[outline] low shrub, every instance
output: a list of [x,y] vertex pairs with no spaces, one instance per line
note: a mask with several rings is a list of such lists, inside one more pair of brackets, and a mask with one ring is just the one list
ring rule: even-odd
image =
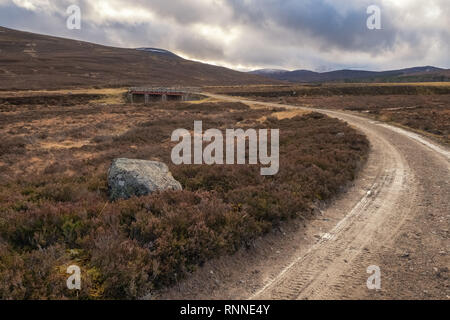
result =
[[[170,105],[161,112],[172,121],[164,121],[160,113],[154,112],[152,119],[136,125],[115,139],[113,144],[107,139],[96,139],[95,144],[84,148],[87,152],[102,150],[97,156],[85,160],[75,159],[65,162],[64,169],[50,168],[37,175],[25,176],[0,184],[0,299],[137,299],[156,289],[175,283],[212,258],[233,253],[243,247],[251,247],[253,241],[289,219],[309,219],[318,200],[328,202],[348,183],[353,179],[367,155],[369,146],[366,138],[341,122],[316,113],[290,119],[279,120],[269,117],[265,123],[256,122],[266,111],[253,111],[239,104],[233,105],[233,113],[215,110],[216,104],[194,105],[199,118],[205,120],[204,127],[216,125],[220,128],[230,128],[242,117],[255,126],[280,128],[280,172],[274,176],[260,176],[259,166],[248,165],[178,166],[170,165],[170,131],[180,127],[191,128],[194,116],[187,114],[178,115],[187,106]],[[106,184],[106,172],[111,160],[119,156],[138,155],[145,159],[157,158],[167,162],[174,177],[182,183],[184,190],[162,192],[138,198],[109,202]],[[73,263],[82,269],[82,290],[69,291],[66,287],[66,268]],[[60,150],[60,156],[68,158],[72,151]],[[139,143],[140,149],[130,151],[130,144]]]

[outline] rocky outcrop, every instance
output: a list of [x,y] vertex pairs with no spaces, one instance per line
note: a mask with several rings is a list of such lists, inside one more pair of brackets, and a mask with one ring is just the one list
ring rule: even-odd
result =
[[112,200],[123,199],[127,199],[133,196],[143,196],[157,191],[170,190],[182,190],[181,184],[173,178],[166,164],[161,162],[121,158],[113,160],[108,173],[108,183],[110,198]]

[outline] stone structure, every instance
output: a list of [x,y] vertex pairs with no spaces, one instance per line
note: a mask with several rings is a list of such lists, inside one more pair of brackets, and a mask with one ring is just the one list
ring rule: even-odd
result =
[[134,103],[134,102],[145,103],[145,104],[156,101],[185,101],[189,100],[192,95],[196,91],[196,88],[179,88],[157,87],[133,87],[128,90],[127,97],[129,102]]

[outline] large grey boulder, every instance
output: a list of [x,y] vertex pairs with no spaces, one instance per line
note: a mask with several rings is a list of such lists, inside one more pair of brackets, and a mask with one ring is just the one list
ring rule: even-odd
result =
[[181,184],[173,178],[166,164],[161,162],[131,159],[121,158],[113,160],[108,173],[108,185],[111,200],[126,199],[135,196],[143,196],[157,191],[161,191],[170,189],[175,190],[182,190]]

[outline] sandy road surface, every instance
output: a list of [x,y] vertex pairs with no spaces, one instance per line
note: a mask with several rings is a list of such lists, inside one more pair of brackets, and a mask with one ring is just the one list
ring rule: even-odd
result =
[[[368,162],[353,187],[315,220],[292,231],[280,231],[281,235],[270,236],[260,241],[253,253],[239,252],[234,259],[225,258],[209,263],[186,281],[162,294],[161,298],[236,299],[429,299],[450,299],[449,267],[450,185],[450,154],[448,150],[417,135],[401,129],[346,112],[338,111],[314,110],[344,120],[367,135],[372,147]],[[366,284],[368,276],[366,269],[372,265],[379,266],[381,271],[381,290],[368,290]],[[292,106],[254,101],[218,95],[208,95],[222,100],[248,102],[273,107],[299,108]]]

